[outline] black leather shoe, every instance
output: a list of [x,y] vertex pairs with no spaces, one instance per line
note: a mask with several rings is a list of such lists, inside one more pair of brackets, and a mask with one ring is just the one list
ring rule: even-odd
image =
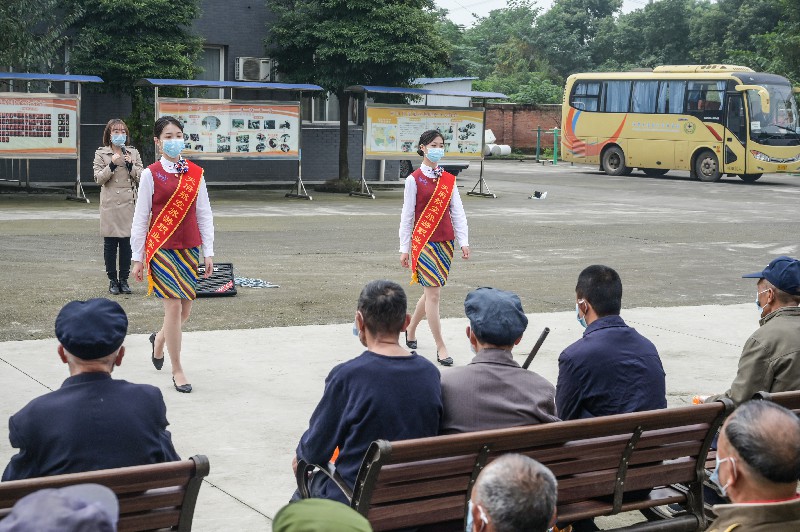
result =
[[177,385],[173,376],[173,383],[175,388],[178,392],[185,393],[191,393],[192,391],[192,386],[191,384]]
[[119,282],[119,291],[125,294],[131,294],[132,292],[128,283],[127,279],[120,279]]
[[152,348],[151,359],[154,366],[157,370],[161,370],[163,366],[164,362],[164,357],[158,358],[154,357],[154,349],[155,349],[154,345],[157,333],[152,333],[149,339],[150,343],[152,344]]
[[110,294],[115,295],[119,295],[120,293],[120,286],[118,281],[116,280],[110,280],[109,289],[108,289]]
[[439,354],[437,349],[436,357],[437,355],[437,362],[442,365],[445,366],[452,366],[454,362],[452,358],[449,356],[443,359],[439,358]]
[[407,332],[404,332],[405,336],[405,340],[406,346],[410,349],[414,350],[417,349],[418,343],[417,345],[417,340],[413,340],[409,341],[408,339]]

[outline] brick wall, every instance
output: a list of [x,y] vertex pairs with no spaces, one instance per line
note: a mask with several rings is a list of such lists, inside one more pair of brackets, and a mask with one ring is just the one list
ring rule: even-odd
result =
[[[518,104],[486,104],[486,129],[491,129],[497,139],[496,144],[506,144],[518,149],[535,149],[536,143],[536,130],[539,125],[543,131],[557,127],[561,130],[561,104],[541,106]],[[541,147],[553,148],[553,135],[542,133]]]

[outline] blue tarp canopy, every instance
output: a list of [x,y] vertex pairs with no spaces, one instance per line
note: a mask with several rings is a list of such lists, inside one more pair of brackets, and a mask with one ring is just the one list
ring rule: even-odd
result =
[[355,85],[346,88],[346,91],[356,93],[373,93],[396,94],[404,94],[422,96],[438,95],[476,98],[485,99],[509,99],[506,95],[501,93],[472,91],[454,91],[414,88],[392,87]]
[[64,74],[51,74],[29,73],[7,72],[0,72],[0,80],[40,81],[55,82],[93,83],[103,83],[102,78],[95,76],[72,75]]
[[162,87],[214,88],[223,89],[229,88],[236,89],[266,90],[289,91],[323,91],[324,89],[318,85],[306,84],[269,83],[255,82],[220,81],[206,80],[186,80],[143,78],[135,84],[140,86],[147,85]]

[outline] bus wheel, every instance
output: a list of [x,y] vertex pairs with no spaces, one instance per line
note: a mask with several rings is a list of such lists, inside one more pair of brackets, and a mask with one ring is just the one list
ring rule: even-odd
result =
[[646,168],[641,168],[644,174],[649,177],[659,177],[667,174],[669,170],[668,169]]
[[628,168],[625,164],[625,157],[623,152],[618,146],[612,146],[603,153],[603,168],[608,175],[615,176],[625,175]]
[[698,179],[705,182],[714,182],[719,180],[722,176],[719,170],[718,159],[716,155],[711,150],[704,150],[695,158],[695,172]]
[[404,160],[400,162],[399,169],[399,180],[405,180],[406,177],[411,174],[414,170],[413,166],[410,160]]
[[757,181],[764,174],[758,173],[754,174],[738,174],[739,178],[745,182],[751,183]]

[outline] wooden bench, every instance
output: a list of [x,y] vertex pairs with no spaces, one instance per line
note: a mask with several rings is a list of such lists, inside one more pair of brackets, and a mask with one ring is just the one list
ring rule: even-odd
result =
[[[393,442],[381,440],[372,443],[362,463],[351,498],[351,506],[369,519],[375,531],[432,525],[437,529],[452,530],[463,529],[466,501],[477,476],[486,464],[504,453],[519,453],[532,457],[550,468],[558,479],[558,519],[562,523],[674,503],[683,504],[689,510],[686,515],[663,521],[636,525],[629,529],[688,531],[704,529],[707,522],[703,512],[702,485],[708,449],[718,429],[733,407],[731,401],[723,400],[709,404],[554,423]],[[314,466],[300,462],[298,469],[298,489],[306,494],[307,472]],[[688,489],[678,489],[671,484],[684,484]]]
[[796,414],[800,415],[800,391],[792,391],[771,393],[762,391],[757,393],[754,397],[754,399],[759,399],[771,401],[792,411]]
[[44,477],[0,483],[0,519],[9,514],[14,504],[24,496],[41,489],[56,488],[85,483],[101,484],[111,489],[118,497],[120,509],[118,528],[119,532],[171,529],[181,531],[190,531],[199,490],[204,477],[209,474],[209,462],[205,455],[196,455],[187,460],[164,463]]

